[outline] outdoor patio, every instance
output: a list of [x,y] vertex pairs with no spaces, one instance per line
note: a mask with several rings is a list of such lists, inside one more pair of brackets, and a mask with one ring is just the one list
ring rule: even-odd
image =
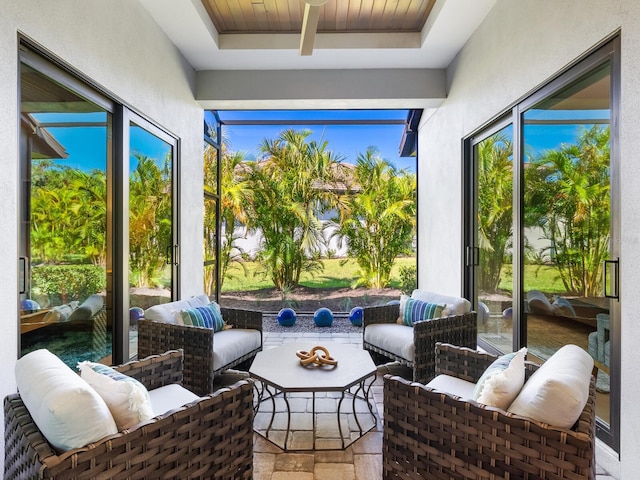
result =
[[[378,373],[371,392],[378,418],[377,425],[368,433],[344,450],[319,450],[308,452],[285,452],[258,434],[254,434],[254,480],[333,480],[342,479],[373,480],[382,478],[382,431],[381,416],[383,411],[382,376],[387,373],[403,375],[403,368],[396,365],[378,366]],[[264,349],[273,348],[287,343],[298,342],[316,343],[322,345],[331,342],[351,345],[355,348],[362,348],[362,333],[324,333],[320,331],[300,333],[264,331]],[[610,480],[615,478],[599,465],[596,480]],[[318,430],[322,429],[322,421],[336,423],[333,415],[327,416],[318,415]],[[310,394],[297,394],[301,398],[305,395],[309,397],[306,413],[303,409],[298,412],[311,414]],[[333,394],[323,394],[332,398]]]

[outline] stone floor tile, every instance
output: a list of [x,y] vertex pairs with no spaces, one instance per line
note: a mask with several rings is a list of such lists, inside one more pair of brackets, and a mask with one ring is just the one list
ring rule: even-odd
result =
[[382,454],[359,454],[353,456],[353,460],[355,471],[356,480],[365,480],[382,479]]
[[271,453],[276,454],[281,453],[284,451],[276,446],[271,442],[267,440],[258,434],[254,434],[254,453]]
[[277,455],[274,464],[274,472],[284,471],[291,472],[314,472],[315,457],[313,453],[282,453]]
[[314,480],[314,473],[294,472],[274,472],[270,480]]
[[254,452],[253,469],[254,467],[253,475],[253,479],[255,480],[258,478],[271,479],[271,475],[273,474],[276,454],[270,453],[260,453]]
[[354,458],[353,451],[351,447],[344,450],[336,450],[320,451],[316,451],[314,456],[316,464],[321,463],[354,463]]
[[352,446],[354,454],[381,454],[382,450],[382,432],[370,432],[356,442]]
[[314,471],[314,480],[355,480],[355,469],[353,464],[341,463],[316,463]]

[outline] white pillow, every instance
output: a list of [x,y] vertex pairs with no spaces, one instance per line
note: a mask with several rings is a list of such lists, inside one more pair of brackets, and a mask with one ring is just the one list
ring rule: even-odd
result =
[[81,377],[89,383],[103,399],[109,408],[119,430],[128,429],[143,421],[153,418],[154,414],[149,394],[145,386],[136,379],[120,373],[105,365],[86,361],[78,364],[81,373]]
[[555,299],[551,307],[554,315],[558,316],[562,316],[574,318],[576,317],[576,313],[573,307],[569,301],[565,298],[559,296],[555,298]]
[[593,367],[593,359],[586,351],[575,345],[565,345],[554,354],[531,376],[509,408],[509,412],[534,419],[554,426],[569,429],[575,424],[585,406],[588,399],[591,374]]
[[397,323],[402,324],[403,324],[403,319],[405,306],[407,301],[410,297],[407,295],[402,294],[400,298],[399,311],[399,316],[397,322]]
[[527,349],[523,348],[516,352],[497,358],[485,371],[477,383],[473,395],[473,399],[483,404],[500,408],[506,410],[517,396],[524,384],[525,376],[525,371],[524,362]]
[[106,436],[115,434],[118,430],[109,410],[103,399],[78,375],[56,356],[47,350],[41,349],[27,354],[17,361],[15,371],[17,386],[22,399],[35,423],[53,447],[62,450],[68,450],[85,446]]
[[549,315],[553,315],[553,309],[548,299],[542,292],[536,290],[532,290],[527,293],[527,300],[530,313],[537,313]]

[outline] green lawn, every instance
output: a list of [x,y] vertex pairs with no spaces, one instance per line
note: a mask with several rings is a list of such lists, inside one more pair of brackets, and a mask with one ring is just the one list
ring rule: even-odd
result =
[[[526,291],[535,290],[539,290],[546,293],[566,293],[566,290],[562,282],[557,268],[553,266],[543,265],[526,265],[524,279]],[[501,280],[499,289],[511,292],[513,290],[512,277],[512,265],[505,265],[502,270]]]
[[[322,272],[314,276],[303,274],[301,282],[302,286],[317,288],[329,288],[350,287],[357,276],[358,265],[355,260],[332,259],[321,260],[325,268]],[[237,266],[233,269],[224,281],[222,291],[226,292],[258,290],[273,287],[272,283],[264,276],[255,274],[258,266],[255,262],[245,262],[246,276],[241,267]],[[397,259],[391,273],[391,288],[399,288],[400,283],[399,270],[400,266],[416,266],[416,257],[404,257]]]
[[[331,288],[350,287],[357,276],[358,267],[355,260],[333,259],[323,259],[324,270],[315,276],[303,274],[301,285],[314,288]],[[247,291],[264,289],[274,287],[269,279],[255,273],[258,266],[255,262],[245,262],[246,276],[241,267],[237,266],[230,272],[231,276],[225,279],[222,292]],[[544,265],[526,265],[525,270],[525,284],[526,290],[538,290],[548,293],[566,293],[556,267]],[[400,288],[399,270],[401,266],[415,266],[416,257],[404,257],[397,259],[391,273],[391,288]],[[499,289],[511,292],[513,288],[512,283],[512,265],[505,265]]]

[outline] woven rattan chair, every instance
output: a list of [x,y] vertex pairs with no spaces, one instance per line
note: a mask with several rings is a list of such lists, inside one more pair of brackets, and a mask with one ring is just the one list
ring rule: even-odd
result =
[[[237,357],[232,361],[216,368],[214,364],[215,335],[213,330],[209,328],[174,324],[145,319],[138,322],[138,355],[142,357],[155,354],[169,350],[180,349],[184,350],[184,378],[183,383],[186,388],[199,395],[210,393],[213,389],[214,377],[224,371],[242,364],[249,363],[262,348],[262,340],[260,347],[244,355]],[[236,329],[251,329],[258,330],[262,336],[262,312],[221,307],[221,310],[225,323]]]
[[[253,387],[251,381],[242,380],[228,388],[223,389],[185,406],[83,447],[60,453],[53,449],[35,425],[19,394],[8,395],[4,401],[5,451],[4,480],[101,478],[108,479],[251,479],[253,456]],[[179,350],[114,367],[121,372],[139,380],[149,389],[181,382],[183,357]]]
[[[397,362],[413,370],[413,381],[425,383],[432,379],[435,375],[435,348],[436,342],[444,342],[476,349],[477,344],[477,321],[475,312],[432,319],[423,321],[415,322],[413,327],[413,339],[414,355],[413,360],[405,358],[393,352],[384,349],[367,341],[365,333],[369,325],[381,323],[396,324],[399,314],[399,304],[393,304],[380,306],[368,307],[363,308],[363,348],[373,353],[374,361],[381,362],[380,356]],[[399,324],[397,328],[410,328]]]
[[[431,389],[422,385],[387,375],[384,380],[383,459],[383,476],[385,480],[398,478],[409,479],[521,479],[525,480],[550,479],[593,480],[595,476],[595,382],[592,376],[589,399],[573,429],[558,428]],[[475,383],[496,357],[471,350],[438,343],[436,350],[436,373],[450,375]],[[539,367],[526,361],[526,379]]]

